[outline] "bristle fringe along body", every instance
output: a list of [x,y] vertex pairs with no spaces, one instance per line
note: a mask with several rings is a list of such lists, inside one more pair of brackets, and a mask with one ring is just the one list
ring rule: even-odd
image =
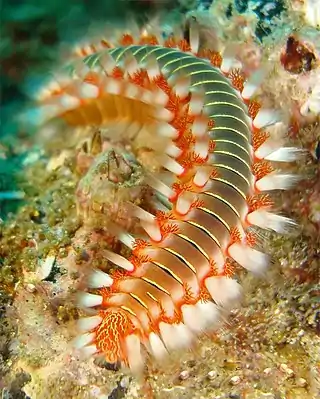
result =
[[101,41],[99,45],[77,50],[80,55],[89,57],[77,61],[71,79],[51,86],[42,92],[43,110],[48,118],[59,117],[71,126],[104,125],[118,125],[121,136],[127,138],[128,132],[136,132],[130,139],[138,143],[140,131],[144,131],[148,140],[142,143],[153,151],[160,165],[168,171],[171,179],[161,181],[161,176],[148,171],[146,180],[165,205],[151,214],[135,205],[134,213],[146,235],[132,244],[130,236],[122,235],[117,238],[132,251],[129,259],[109,251],[107,259],[122,271],[108,275],[94,269],[88,281],[88,292],[80,294],[79,305],[96,309],[96,315],[80,321],[79,327],[83,333],[76,344],[90,354],[103,354],[108,362],[120,361],[136,372],[142,371],[147,351],[158,360],[164,358],[170,351],[191,346],[198,335],[212,330],[219,322],[222,312],[239,303],[242,291],[235,275],[235,261],[247,270],[260,273],[268,266],[268,257],[257,249],[254,234],[247,231],[252,225],[282,233],[294,224],[289,219],[270,212],[272,201],[265,192],[276,189],[287,189],[294,181],[293,176],[280,174],[274,168],[272,161],[294,161],[298,151],[290,147],[281,149],[268,146],[268,134],[265,129],[279,121],[279,113],[262,107],[254,96],[264,74],[258,74],[250,80],[241,71],[239,62],[233,58],[232,47],[223,56],[208,50],[198,51],[199,42],[193,29],[191,43],[171,37],[164,42],[145,32],[138,41],[128,34],[123,35],[117,43]]

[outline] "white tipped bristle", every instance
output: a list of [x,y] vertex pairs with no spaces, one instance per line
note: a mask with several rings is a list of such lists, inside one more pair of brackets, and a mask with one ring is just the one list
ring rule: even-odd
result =
[[125,97],[129,98],[130,99],[134,99],[139,98],[140,91],[139,87],[133,84],[127,83],[125,86],[125,91],[124,93]]
[[155,118],[161,121],[167,122],[171,122],[173,120],[174,114],[163,106],[156,108],[155,111],[154,116],[155,114]]
[[226,308],[233,306],[236,302],[240,300],[242,292],[242,288],[240,284],[234,279],[223,276],[212,276],[214,277],[209,277],[205,279],[205,285],[214,301],[219,305]]
[[208,119],[204,117],[199,115],[195,119],[192,126],[192,132],[195,137],[202,137],[207,133],[208,127]]
[[278,162],[293,162],[299,159],[304,153],[304,151],[300,149],[293,147],[282,147],[284,148],[280,148],[275,151],[264,157],[266,160]]
[[194,153],[204,159],[206,159],[208,155],[209,151],[209,142],[208,140],[200,139],[195,142],[194,149]]
[[[120,255],[108,250],[104,250],[103,253],[105,257],[116,265],[130,272],[134,270],[134,265],[130,262],[124,257]],[[110,279],[112,278],[110,277],[109,277]]]
[[130,53],[126,53],[124,61],[124,69],[128,75],[132,76],[139,70],[139,66],[137,61],[135,57]]
[[181,155],[182,151],[181,149],[176,146],[172,143],[170,143],[166,148],[165,150],[166,154],[173,158],[177,158]]
[[151,187],[157,191],[161,194],[166,198],[172,198],[175,194],[175,192],[169,187],[160,180],[157,178],[152,174],[147,174],[146,179],[146,183]]
[[149,236],[153,241],[160,242],[162,239],[162,235],[159,227],[156,221],[152,222],[141,221],[140,223],[143,228]]
[[198,334],[204,331],[206,327],[206,320],[203,316],[202,314],[195,305],[182,305],[181,309],[183,317],[184,322],[188,328]]
[[174,89],[176,94],[179,98],[183,100],[184,99],[188,96],[189,92],[190,84],[190,79],[188,75],[184,76],[180,76],[177,80],[174,86]]
[[160,75],[161,72],[159,66],[158,62],[157,62],[156,58],[151,55],[147,59],[146,67],[149,79],[151,80],[155,78]]
[[292,229],[296,227],[296,223],[289,218],[282,216],[260,209],[250,213],[247,216],[247,220],[250,224],[255,225],[261,228],[271,230],[281,234],[286,234]]
[[174,127],[167,123],[159,123],[156,128],[156,133],[161,136],[173,139],[176,139],[178,136],[178,132]]
[[176,203],[176,209],[178,213],[182,215],[186,215],[189,211],[194,200],[194,196],[192,193],[188,192],[184,192],[178,196]]
[[152,91],[152,103],[155,105],[161,106],[165,107],[168,103],[169,99],[168,95],[163,91],[161,89],[157,89],[159,90]]
[[[132,249],[133,249],[135,241],[135,239],[129,234],[125,232],[120,232],[119,231],[118,236],[119,241],[120,241],[129,248]],[[130,270],[127,269],[125,270],[132,271],[130,268]],[[131,263],[131,265],[131,269],[133,266]],[[127,266],[129,267],[129,263]],[[123,267],[122,265],[121,267]]]
[[[222,61],[220,68],[224,73],[229,73],[233,68],[237,68],[239,65],[240,60],[237,60],[235,56],[237,52],[236,46],[234,44],[230,44],[224,49]],[[241,64],[240,67],[241,69]]]
[[34,120],[36,120],[36,124],[42,124],[49,120],[50,119],[55,117],[61,113],[63,109],[62,109],[61,105],[57,104],[53,105],[46,105],[42,106],[35,110],[29,111],[25,115],[29,116],[31,120],[33,115],[35,116]]
[[197,187],[201,188],[205,186],[209,179],[213,169],[212,168],[204,167],[199,167],[194,177],[193,182]]
[[144,361],[141,352],[141,346],[140,339],[137,335],[133,334],[130,334],[132,335],[128,335],[125,339],[125,341],[127,352],[127,357],[129,366],[133,373],[141,373],[143,369],[144,365]]
[[74,341],[74,346],[76,349],[80,349],[91,343],[95,338],[96,333],[86,333],[77,337]]
[[161,360],[167,356],[168,354],[167,350],[166,350],[165,346],[159,336],[153,332],[151,332],[149,336],[149,340],[151,351],[153,355],[156,359]]
[[77,323],[78,329],[83,332],[91,331],[92,330],[98,326],[102,321],[102,319],[100,316],[97,315],[93,316],[84,318],[80,318]]
[[81,98],[97,98],[99,94],[99,90],[97,86],[84,82],[82,82],[79,89],[79,94]]
[[58,101],[59,101],[62,107],[67,110],[72,109],[79,107],[80,103],[80,100],[77,98],[73,96],[66,94],[62,95],[61,95]]
[[279,139],[280,140],[275,140],[271,138],[269,138],[262,144],[258,147],[254,154],[258,159],[263,159],[267,157],[271,154],[276,151],[283,146],[283,140]]
[[271,173],[257,181],[256,181],[255,185],[257,190],[259,191],[280,190],[286,190],[291,188],[301,180],[301,177],[297,175],[289,174],[278,174],[276,172],[272,173]]
[[248,246],[247,244],[233,243],[228,249],[228,253],[230,257],[231,257],[239,264],[244,268],[254,273],[258,274],[262,274],[266,269],[270,261],[269,256]]
[[220,68],[224,73],[229,73],[234,66],[235,62],[235,60],[231,55],[226,57],[224,55],[223,58]]
[[116,64],[115,60],[112,57],[108,52],[104,52],[100,55],[99,60],[99,62],[101,66],[101,67],[107,74],[111,73],[114,68],[115,68]]
[[151,222],[151,223],[155,221],[155,219],[154,215],[140,207],[132,203],[128,203],[128,206],[132,209],[133,215],[141,220],[143,220],[147,222]]
[[105,273],[98,269],[94,269],[96,270],[93,270],[88,279],[88,287],[93,288],[97,288],[110,287],[113,283],[113,279],[106,273]]
[[121,86],[120,82],[115,79],[111,78],[108,78],[105,83],[105,91],[108,93],[112,94],[119,95],[121,90]]
[[266,71],[264,70],[259,69],[259,70],[253,73],[244,84],[244,85],[243,89],[241,93],[242,97],[244,100],[248,100],[252,98],[260,86],[266,74]]
[[254,119],[253,122],[254,127],[258,129],[261,129],[275,124],[281,120],[281,116],[280,113],[272,109],[260,109],[258,113]]
[[78,303],[80,307],[85,307],[83,308],[90,307],[94,307],[102,304],[103,300],[102,296],[94,294],[88,293],[82,292],[84,293],[80,293],[78,297]]
[[178,176],[182,175],[184,171],[184,168],[176,161],[172,158],[168,156],[162,156],[161,159],[162,166],[174,174]]
[[197,54],[199,50],[200,40],[199,29],[198,25],[195,21],[191,20],[190,23],[189,35],[189,39],[191,50],[192,53]]
[[192,91],[191,98],[189,104],[189,114],[192,115],[197,115],[201,114],[202,111],[204,106],[204,94],[200,89],[198,90]]
[[81,60],[75,63],[74,66],[74,70],[75,76],[76,76],[81,79],[83,79],[88,75],[86,74],[90,73],[90,68],[84,63],[82,59]]

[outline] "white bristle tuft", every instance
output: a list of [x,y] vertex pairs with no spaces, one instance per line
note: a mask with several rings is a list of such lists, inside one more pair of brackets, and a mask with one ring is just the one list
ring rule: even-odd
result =
[[116,265],[130,272],[134,270],[134,265],[124,257],[120,255],[108,250],[104,250],[103,253],[103,254],[108,260],[112,262]]
[[94,333],[86,333],[79,336],[74,340],[74,344],[73,344],[76,349],[80,349],[93,342],[95,338],[96,334]]
[[80,307],[85,307],[83,308],[90,307],[94,307],[102,304],[103,300],[102,296],[94,294],[83,292],[78,295],[78,303]]
[[206,319],[201,312],[199,312],[198,308],[194,305],[182,305],[181,309],[183,317],[184,323],[191,331],[193,331],[198,334],[204,331],[206,327]]
[[214,301],[219,305],[226,308],[229,308],[235,305],[235,303],[239,301],[241,297],[242,292],[242,288],[240,284],[234,279],[223,276],[212,276],[214,277],[209,277],[205,279],[205,285]]
[[105,273],[98,269],[94,269],[88,278],[88,287],[93,288],[97,288],[110,287],[113,283],[113,279],[106,273]]
[[195,338],[195,337],[189,328],[183,323],[181,323],[173,325],[173,329],[174,335],[176,338],[176,348],[187,348],[191,346]]
[[166,348],[170,351],[177,350],[177,349],[190,347],[194,339],[194,336],[188,327],[183,323],[176,324],[172,325],[164,322],[159,322],[159,328],[162,339],[165,344]]
[[208,301],[209,302],[198,301],[195,306],[196,307],[198,312],[200,312],[202,316],[205,321],[205,329],[209,328],[210,329],[214,328],[217,323],[219,322],[220,316],[220,312],[218,306],[213,303],[214,302]]
[[289,218],[279,215],[261,209],[250,213],[247,216],[247,220],[249,224],[255,225],[263,229],[272,230],[278,233],[282,234],[286,234],[297,226],[295,222]]
[[92,330],[98,326],[102,321],[103,320],[100,316],[96,315],[97,316],[93,316],[84,318],[80,318],[77,323],[78,329],[83,332],[91,331]]
[[301,158],[305,153],[303,150],[293,147],[282,147],[284,148],[280,148],[275,151],[264,157],[266,160],[278,162],[293,162]]
[[286,190],[291,188],[301,180],[301,177],[297,175],[289,174],[279,174],[275,172],[273,172],[262,178],[255,183],[256,188],[258,191],[281,190]]
[[127,357],[128,363],[130,368],[133,373],[141,373],[143,369],[144,365],[144,361],[141,352],[141,344],[140,339],[137,335],[133,334],[130,335],[129,335],[125,338],[125,342],[127,351]]
[[266,269],[270,262],[269,256],[268,255],[254,249],[245,244],[235,243],[228,248],[228,252],[229,256],[233,258],[236,262],[244,268],[256,274],[262,274]]
[[258,113],[254,119],[253,122],[254,127],[258,129],[266,128],[267,127],[275,124],[281,120],[281,116],[280,112],[278,112],[272,109],[260,109]]
[[153,332],[151,332],[149,336],[149,342],[152,354],[156,359],[161,360],[165,358],[168,354],[167,350],[165,347],[165,346],[159,336]]

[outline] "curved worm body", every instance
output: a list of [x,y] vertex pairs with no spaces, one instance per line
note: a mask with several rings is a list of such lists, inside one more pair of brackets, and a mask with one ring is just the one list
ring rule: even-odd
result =
[[279,148],[279,143],[270,137],[266,129],[280,120],[277,112],[263,109],[254,97],[262,76],[245,77],[232,57],[207,50],[199,50],[196,36],[188,43],[171,38],[161,44],[154,36],[144,34],[137,46],[130,35],[123,36],[118,47],[103,41],[79,50],[83,58],[74,64],[69,78],[62,79],[58,87],[50,85],[41,95],[45,120],[58,117],[73,126],[117,126],[119,137],[129,137],[133,144],[142,143],[153,151],[160,166],[167,171],[164,175],[146,171],[145,181],[154,191],[154,214],[132,204],[130,209],[138,220],[143,234],[137,238],[120,229],[116,232],[118,240],[131,250],[131,255],[126,258],[111,251],[106,253],[107,259],[119,269],[111,275],[95,269],[88,281],[89,292],[80,295],[80,306],[96,309],[96,315],[79,320],[79,328],[83,331],[76,343],[87,354],[103,354],[108,362],[121,361],[135,371],[140,371],[144,364],[144,353],[148,352],[159,360],[173,350],[190,346],[199,335],[216,327],[223,311],[236,303],[241,296],[241,288],[234,276],[236,263],[253,272],[262,272],[268,264],[268,256],[256,249],[256,237],[249,227],[253,226],[283,232],[293,223],[288,219],[271,212],[272,202],[267,191],[290,188],[296,177],[275,171],[272,162],[293,161],[298,153],[294,148]]

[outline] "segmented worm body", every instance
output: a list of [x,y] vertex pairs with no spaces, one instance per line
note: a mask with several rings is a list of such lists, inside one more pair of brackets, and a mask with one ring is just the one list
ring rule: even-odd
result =
[[277,111],[262,108],[254,97],[263,76],[258,74],[250,78],[243,75],[237,62],[227,49],[223,55],[207,49],[199,50],[197,35],[193,32],[189,43],[173,38],[163,41],[145,33],[138,44],[126,33],[115,46],[105,41],[79,49],[82,58],[74,63],[70,77],[62,80],[58,86],[49,86],[41,94],[45,119],[61,118],[71,126],[115,126],[120,137],[128,137],[135,143],[148,147],[163,170],[157,174],[146,170],[145,181],[154,191],[154,214],[134,204],[127,204],[133,215],[138,219],[142,234],[134,238],[129,232],[115,228],[116,238],[132,251],[128,258],[107,250],[106,258],[119,268],[110,274],[95,269],[88,281],[88,292],[80,294],[80,306],[96,309],[96,314],[80,320],[79,327],[83,332],[77,340],[77,346],[87,354],[103,354],[108,362],[121,361],[135,371],[143,369],[145,352],[160,360],[172,350],[189,347],[199,335],[215,328],[221,317],[221,313],[239,300],[242,289],[235,278],[235,262],[250,271],[261,272],[268,265],[268,256],[256,249],[256,235],[250,230],[252,226],[283,232],[293,223],[288,219],[273,213],[269,190],[288,189],[295,180],[294,176],[280,173],[273,168],[272,161],[293,161],[298,153],[294,148],[279,148],[279,142],[270,137],[265,128],[280,121]]

